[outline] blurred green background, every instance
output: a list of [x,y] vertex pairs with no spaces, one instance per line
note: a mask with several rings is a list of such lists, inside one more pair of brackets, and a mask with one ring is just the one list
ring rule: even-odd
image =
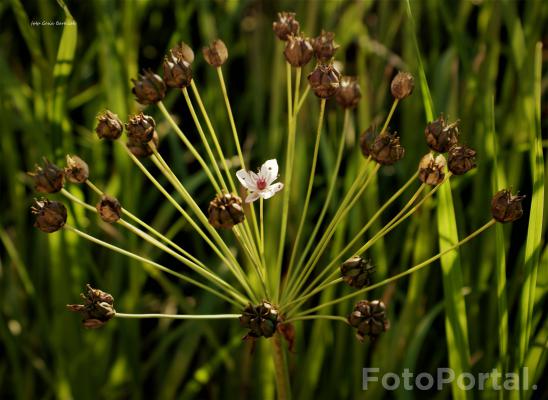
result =
[[[381,123],[391,104],[389,81],[399,68],[418,74],[418,65],[405,1],[69,1],[65,2],[5,0],[0,2],[0,226],[0,397],[8,399],[271,398],[275,390],[270,359],[263,340],[254,351],[240,339],[245,333],[234,321],[190,322],[115,320],[96,332],[82,329],[78,317],[65,311],[66,303],[75,303],[86,282],[113,294],[120,312],[239,313],[210,296],[64,232],[48,236],[33,228],[29,208],[35,194],[26,174],[43,155],[62,165],[65,153],[77,154],[89,163],[93,182],[119,198],[125,207],[186,246],[202,260],[212,257],[197,238],[118,147],[98,140],[93,132],[96,114],[108,107],[123,119],[138,109],[131,93],[131,80],[142,67],[160,71],[164,53],[180,40],[195,48],[195,80],[229,155],[235,154],[215,71],[206,65],[199,49],[220,36],[229,49],[229,62],[223,67],[245,154],[252,154],[251,166],[273,157],[282,158],[285,135],[285,71],[281,45],[274,36],[270,25],[280,10],[295,11],[305,34],[315,36],[323,29],[335,31],[345,74],[358,76],[364,96],[353,117],[353,133],[346,138],[346,172],[341,174],[340,187],[350,187],[359,158],[356,137],[372,123]],[[514,366],[520,330],[517,318],[524,278],[524,255],[532,191],[530,158],[535,129],[542,129],[545,150],[547,102],[541,103],[542,126],[536,126],[534,90],[539,84],[545,101],[548,80],[545,67],[539,83],[534,76],[535,45],[548,39],[548,4],[544,1],[411,1],[420,51],[436,111],[460,121],[462,141],[478,150],[478,168],[468,175],[451,180],[460,238],[489,220],[489,200],[501,181],[526,195],[524,219],[503,228],[508,300],[508,354],[499,354],[500,335],[497,317],[496,268],[501,263],[493,229],[461,249],[472,372],[484,372],[508,362]],[[298,323],[297,353],[291,355],[290,368],[295,399],[382,398],[380,386],[362,392],[362,367],[375,366],[384,371],[428,371],[448,365],[441,274],[437,264],[374,293],[389,303],[390,331],[376,343],[358,344],[351,329],[338,322],[325,321]],[[399,132],[407,153],[400,165],[381,169],[377,181],[334,237],[334,254],[414,171],[421,156],[427,152],[423,134],[426,119],[419,87],[399,108],[390,126]],[[390,276],[436,253],[435,199],[371,250],[381,278]],[[542,238],[531,334],[531,380],[544,376],[533,396],[548,397],[546,377],[548,254]],[[213,195],[204,175],[171,133],[155,107],[146,110],[157,119],[162,153],[204,210]],[[169,258],[124,232],[101,222],[78,207],[69,206],[69,222],[101,238],[169,264]],[[342,127],[342,111],[329,101],[317,183],[322,186],[335,160],[337,137]],[[298,133],[302,140],[297,149],[297,162],[307,162],[319,104],[311,95]],[[171,91],[165,101],[190,137],[198,140],[182,97]],[[94,204],[97,200],[87,188],[72,186],[70,190]],[[353,304],[347,301],[325,312],[347,315]],[[408,399],[419,395],[401,390],[384,397]],[[322,295],[322,302],[349,290],[339,287]],[[451,398],[450,387],[427,394],[439,398]],[[42,21],[72,21],[77,24],[44,26]],[[321,209],[322,196],[315,196],[310,210]],[[306,168],[295,168],[302,172],[303,194],[306,187]],[[544,47],[541,54],[544,68],[548,53]]]

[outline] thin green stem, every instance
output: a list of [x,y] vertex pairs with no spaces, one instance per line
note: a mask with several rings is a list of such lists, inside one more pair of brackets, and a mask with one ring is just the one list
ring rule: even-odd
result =
[[[331,178],[329,183],[328,192],[318,219],[317,220],[312,233],[309,237],[307,244],[302,252],[298,262],[293,270],[293,275],[297,274],[304,262],[305,258],[314,242],[314,241],[329,207],[330,202],[336,185],[343,154],[345,139],[345,135],[348,128],[350,117],[350,110],[346,108],[343,126],[339,142],[337,157]],[[292,281],[293,277],[288,272],[285,287]],[[286,290],[284,290],[282,302],[286,299]],[[292,264],[294,263],[290,263],[290,269]]]
[[361,289],[350,294],[322,304],[307,310],[295,316],[296,319],[323,308],[331,306],[355,297],[360,296],[367,292],[386,285],[413,273],[425,267],[444,256],[446,254],[456,249],[474,238],[495,224],[497,222],[493,219],[454,245],[421,263],[416,265],[401,273],[393,276],[373,285]]
[[222,189],[226,190],[228,193],[228,188],[220,171],[217,161],[214,156],[208,141],[203,130],[200,122],[194,108],[186,87],[183,87],[182,91],[189,110],[193,119],[198,132],[215,172],[218,180],[221,184]]
[[300,221],[295,239],[293,244],[293,248],[291,254],[287,274],[288,277],[291,273],[299,245],[307,214],[316,172],[316,167],[319,149],[322,128],[323,124],[326,101],[326,99],[321,99],[320,106],[320,110],[318,120],[315,144],[309,178],[308,186],[302,211]]
[[242,314],[204,314],[200,315],[178,314],[132,314],[115,312],[115,318],[138,319],[171,319],[194,320],[208,320],[231,319],[235,319],[239,318]]
[[63,228],[76,234],[81,237],[94,243],[102,246],[123,255],[138,261],[149,265],[158,270],[174,276],[180,279],[203,289],[221,298],[238,307],[244,306],[249,303],[249,300],[239,293],[238,297],[234,299],[228,297],[214,289],[182,274],[176,272],[160,264],[145,258],[126,250],[96,238],[77,229],[67,224],[65,224]]
[[265,244],[264,239],[265,241],[264,234],[264,200],[261,196],[259,200],[260,206],[260,250],[261,256],[264,260],[265,253],[264,248],[265,248]]
[[340,316],[316,314],[318,315],[310,315],[299,317],[292,318],[285,321],[285,323],[291,323],[296,321],[305,320],[333,320],[342,322],[348,325],[348,321],[347,318]]
[[271,340],[272,342],[273,358],[275,369],[277,396],[278,400],[291,400],[291,388],[289,378],[289,374],[287,361],[285,352],[281,341],[280,334],[276,333]]
[[183,132],[175,122],[170,114],[161,101],[157,103],[159,108],[168,122],[185,145],[191,152],[196,159],[200,164],[214,188],[217,193],[221,193],[221,190],[219,186],[209,168],[205,162],[196,149],[184,134]]
[[382,129],[380,133],[381,134],[387,130],[389,123],[391,120],[399,102],[399,99],[395,98],[392,105],[389,113],[386,119]]

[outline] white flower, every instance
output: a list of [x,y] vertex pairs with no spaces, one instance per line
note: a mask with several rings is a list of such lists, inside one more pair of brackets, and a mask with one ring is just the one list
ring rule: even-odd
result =
[[276,159],[272,159],[265,162],[257,173],[243,169],[239,170],[236,174],[241,184],[250,192],[245,201],[246,203],[250,203],[262,197],[264,199],[269,199],[275,194],[283,188],[283,183],[272,183],[278,178],[278,164]]

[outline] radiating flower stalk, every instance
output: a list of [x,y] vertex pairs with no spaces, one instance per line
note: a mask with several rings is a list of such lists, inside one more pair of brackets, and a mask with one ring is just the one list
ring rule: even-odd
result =
[[[203,49],[203,58],[216,70],[227,118],[226,126],[214,128],[191,67],[196,56],[188,45],[181,43],[168,52],[162,65],[163,78],[149,69],[133,81],[133,93],[140,104],[150,109],[156,108],[204,172],[216,195],[208,203],[199,204],[163,157],[154,118],[146,113],[147,109],[128,117],[126,124],[110,110],[102,111],[95,128],[98,138],[116,142],[148,180],[180,214],[216,258],[230,271],[232,279],[222,278],[218,267],[211,267],[210,260],[200,260],[183,244],[175,242],[123,207],[123,203],[101,189],[92,181],[93,171],[80,157],[68,155],[64,169],[46,160],[31,173],[36,191],[43,194],[57,193],[99,217],[104,223],[115,224],[170,255],[186,269],[169,267],[89,234],[67,222],[67,210],[61,202],[40,198],[32,206],[36,227],[47,234],[64,229],[105,248],[124,255],[204,290],[221,299],[228,306],[214,315],[181,315],[117,313],[114,309],[114,297],[88,285],[82,305],[68,305],[69,310],[82,314],[84,327],[99,328],[114,318],[230,319],[239,319],[245,340],[272,338],[279,399],[291,397],[286,358],[280,337],[286,337],[292,349],[294,342],[294,321],[324,319],[344,322],[356,330],[357,339],[378,339],[389,327],[390,306],[379,299],[364,298],[368,293],[426,267],[447,253],[455,250],[498,222],[511,222],[522,216],[521,197],[505,189],[496,194],[491,205],[492,219],[448,249],[381,281],[375,279],[375,264],[368,252],[375,243],[413,215],[443,185],[456,175],[462,175],[475,167],[476,151],[459,142],[458,122],[447,123],[443,115],[425,127],[425,141],[431,151],[421,159],[405,184],[395,190],[370,219],[363,221],[359,232],[335,255],[327,255],[338,227],[347,219],[381,168],[397,164],[406,155],[399,134],[391,131],[390,124],[399,104],[413,94],[414,78],[409,72],[398,72],[389,87],[394,100],[381,128],[369,127],[360,135],[359,150],[363,155],[352,184],[331,211],[345,157],[345,138],[349,133],[354,110],[362,95],[356,77],[342,76],[333,63],[338,47],[333,33],[324,31],[316,38],[305,37],[293,13],[280,13],[273,26],[276,37],[285,43],[283,55],[286,61],[287,127],[285,154],[244,154],[222,69],[229,56],[228,48],[219,38]],[[326,180],[327,188],[317,188],[319,150],[324,130],[327,100],[333,98],[345,113],[333,168]],[[303,139],[305,127],[299,127],[299,115],[305,103],[320,103],[304,198],[300,198],[294,182],[296,144]],[[185,135],[188,126],[180,127],[162,102],[168,90],[179,90],[183,97],[201,141],[200,148]],[[387,210],[415,185],[419,185],[405,205],[376,232],[368,232]],[[97,197],[96,204],[88,204],[70,192],[67,184],[86,184]],[[233,158],[217,135],[218,129],[231,129],[238,166],[228,161]],[[358,301],[345,315],[325,315],[320,310],[351,299]],[[346,294],[327,302],[318,303],[321,293],[336,284],[346,288]],[[279,216],[275,229],[265,230],[265,214],[273,207]],[[313,198],[324,204],[318,214],[310,212],[310,203]],[[248,164],[246,160],[267,159],[262,165]],[[181,197],[181,203],[169,193],[172,188]],[[170,186],[165,188],[158,177],[163,176]],[[125,129],[127,141],[120,139]]]

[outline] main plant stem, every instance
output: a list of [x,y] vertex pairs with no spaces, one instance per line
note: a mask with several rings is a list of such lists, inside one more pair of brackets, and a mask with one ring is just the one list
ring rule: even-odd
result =
[[276,384],[278,396],[278,400],[287,400],[291,399],[291,390],[290,386],[288,366],[281,340],[280,336],[277,332],[272,338],[273,361],[274,361],[276,380]]

